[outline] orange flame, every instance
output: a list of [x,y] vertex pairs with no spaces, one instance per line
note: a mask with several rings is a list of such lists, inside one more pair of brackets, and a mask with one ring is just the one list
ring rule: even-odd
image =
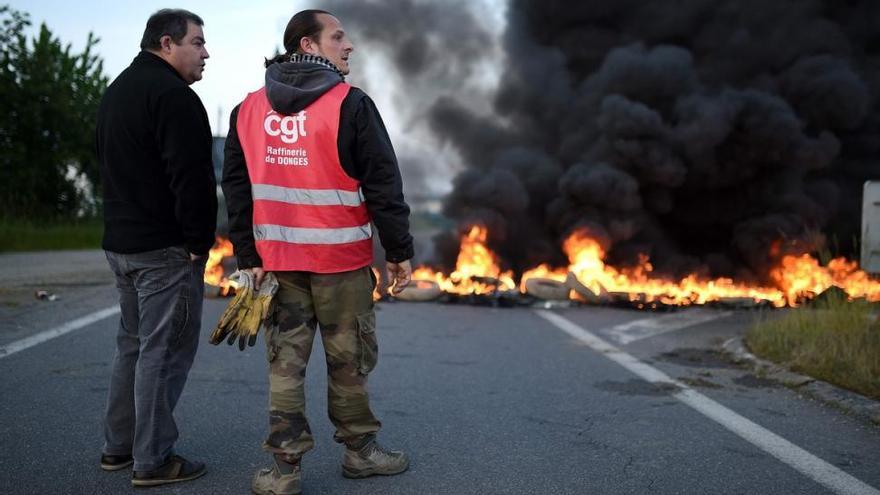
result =
[[858,269],[858,264],[854,261],[849,261],[842,257],[831,260],[828,264],[828,269],[830,270],[833,284],[844,289],[851,298],[859,298],[864,297],[867,301],[876,302],[880,301],[880,281],[872,280],[866,272]]
[[[853,262],[840,258],[834,259],[825,267],[808,254],[798,256],[786,255],[770,275],[777,287],[764,287],[738,283],[727,277],[708,279],[692,274],[675,281],[653,276],[653,266],[646,255],[642,255],[635,266],[618,269],[604,264],[606,254],[599,243],[582,231],[576,231],[563,242],[563,249],[569,260],[568,268],[554,268],[544,263],[523,273],[519,289],[524,293],[527,280],[534,278],[543,278],[565,283],[569,272],[581,283],[596,294],[612,293],[635,302],[650,303],[657,302],[669,305],[684,305],[703,304],[714,301],[738,299],[760,302],[766,301],[775,306],[794,306],[823,292],[834,285],[841,288],[852,298],[864,297],[870,301],[880,301],[880,281],[873,280]],[[497,257],[485,244],[488,232],[484,226],[473,226],[462,239],[456,270],[448,276],[425,267],[418,268],[414,273],[414,279],[431,280],[437,282],[444,291],[459,294],[486,294],[496,290],[494,286],[480,281],[481,277],[498,279],[503,290],[514,289],[511,272],[501,273]]]
[[804,299],[812,298],[833,286],[841,288],[852,298],[863,297],[870,301],[880,301],[880,281],[874,281],[854,263],[842,258],[833,259],[825,268],[809,254],[784,256],[779,266],[773,269],[770,275],[779,287],[758,287],[735,282],[730,278],[702,279],[692,274],[677,281],[658,279],[651,276],[653,268],[647,256],[643,255],[636,266],[619,270],[604,264],[604,252],[599,243],[580,232],[575,232],[562,244],[571,264],[569,268],[581,283],[598,294],[603,287],[606,291],[627,293],[632,301],[642,299],[646,302],[658,301],[670,305],[702,304],[728,298],[748,298],[757,302],[766,301],[778,307],[787,305],[796,306]]
[[486,245],[488,231],[484,226],[475,225],[470,228],[467,234],[462,237],[455,270],[449,276],[426,267],[418,267],[413,274],[413,280],[430,280],[435,282],[446,292],[465,295],[470,294],[489,294],[497,290],[513,290],[517,287],[513,281],[513,271],[501,272],[497,257]]
[[816,259],[807,254],[799,256],[788,255],[783,258],[781,265],[771,272],[771,276],[784,291],[786,299],[791,306],[795,305],[798,299],[814,297],[833,286],[840,288],[851,298],[864,298],[872,302],[880,301],[880,281],[871,280],[867,273],[859,269],[856,261],[849,261],[842,257],[831,260],[826,267],[822,267]]
[[702,280],[695,275],[690,275],[678,281],[665,280],[652,277],[653,267],[646,255],[641,255],[639,263],[633,267],[618,269],[605,265],[604,261],[605,253],[599,243],[578,230],[563,242],[563,248],[570,261],[569,269],[581,283],[597,294],[605,290],[612,293],[626,293],[631,301],[658,302],[670,305],[682,305],[701,304],[726,298],[748,298],[757,301],[768,301],[780,307],[785,304],[782,291],[772,288],[754,287],[743,284],[738,284],[728,278],[719,278],[712,280]]
[[232,290],[236,288],[235,283],[226,278],[222,264],[223,257],[233,256],[233,244],[227,239],[217,236],[215,245],[209,252],[205,270],[204,283],[220,287],[220,295],[225,296],[229,294]]

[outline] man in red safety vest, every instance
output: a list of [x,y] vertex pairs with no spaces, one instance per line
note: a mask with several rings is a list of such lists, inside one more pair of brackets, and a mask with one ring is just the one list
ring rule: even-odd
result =
[[389,281],[398,292],[411,281],[413,246],[399,168],[385,126],[371,99],[362,91],[343,82],[353,48],[339,20],[323,10],[306,10],[293,15],[283,35],[286,53],[266,62],[265,87],[251,94],[232,112],[226,146],[222,186],[228,205],[230,235],[240,268],[253,271],[258,287],[266,271],[275,273],[279,283],[273,329],[267,333],[267,354],[270,365],[270,431],[263,448],[274,455],[274,465],[255,474],[252,485],[254,493],[300,494],[300,458],[315,445],[305,413],[304,380],[315,332],[319,326],[328,368],[328,407],[337,442],[344,443],[343,475],[354,478],[402,473],[410,463],[405,453],[383,449],[375,440],[381,425],[371,412],[366,388],[367,376],[376,364],[377,352],[372,294],[376,281],[370,266],[373,260],[372,224],[376,226],[385,254]]

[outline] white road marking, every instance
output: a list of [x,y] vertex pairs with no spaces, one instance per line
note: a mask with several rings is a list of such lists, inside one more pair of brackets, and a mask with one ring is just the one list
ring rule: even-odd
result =
[[624,323],[602,331],[620,344],[625,345],[635,341],[679,330],[729,316],[733,313],[729,311],[715,311],[699,308],[694,308],[658,317],[641,319]]
[[68,333],[82,328],[120,312],[119,306],[113,306],[95,312],[67,323],[58,327],[48,330],[36,334],[0,347],[0,359],[4,358],[21,351]]
[[843,471],[779,436],[705,396],[683,383],[673,379],[661,371],[616,348],[590,332],[561,316],[546,310],[536,310],[537,314],[571,336],[625,368],[648,382],[674,385],[681,390],[672,396],[752,444],[837,494],[856,495],[880,495],[880,491]]

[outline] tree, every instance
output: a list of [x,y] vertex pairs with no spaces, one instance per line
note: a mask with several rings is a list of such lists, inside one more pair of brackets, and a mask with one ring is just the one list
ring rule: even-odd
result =
[[29,15],[2,5],[0,13],[0,87],[3,97],[0,101],[0,207],[3,211],[0,215],[15,218],[71,218],[96,213],[97,188],[99,184],[98,167],[94,151],[94,133],[97,107],[109,80],[103,73],[103,61],[92,52],[99,40],[90,33],[83,53],[73,54],[69,43],[65,45],[42,23],[38,35],[28,42],[24,31],[30,24]]

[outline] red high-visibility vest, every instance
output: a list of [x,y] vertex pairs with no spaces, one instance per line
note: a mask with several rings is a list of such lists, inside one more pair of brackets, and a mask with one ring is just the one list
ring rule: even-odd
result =
[[274,112],[266,96],[265,88],[249,94],[240,107],[237,122],[237,131],[246,162],[251,183],[254,209],[253,227],[257,250],[267,271],[306,271],[320,273],[336,273],[357,269],[371,264],[373,258],[370,219],[358,181],[348,176],[341,166],[337,145],[341,105],[351,86],[341,82],[297,114],[287,115]]

